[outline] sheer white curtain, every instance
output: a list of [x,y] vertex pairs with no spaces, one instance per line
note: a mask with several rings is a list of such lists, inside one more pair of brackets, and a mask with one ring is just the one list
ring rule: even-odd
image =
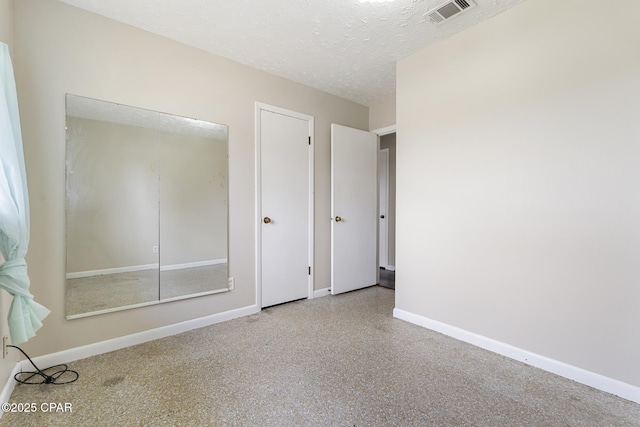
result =
[[5,261],[0,267],[0,287],[10,293],[13,297],[8,316],[8,322],[12,343],[17,344],[25,342],[35,335],[42,325],[42,321],[51,311],[35,302],[29,290],[30,283],[25,260],[29,238],[29,206],[22,140],[14,75],[7,44],[0,43],[0,252]]

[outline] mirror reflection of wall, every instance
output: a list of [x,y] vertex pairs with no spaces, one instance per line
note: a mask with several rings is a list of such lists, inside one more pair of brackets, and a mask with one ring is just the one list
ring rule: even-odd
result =
[[160,188],[160,300],[208,291],[218,283],[227,283],[227,183],[226,165],[227,161],[226,142],[214,141],[208,138],[161,133],[159,146]]
[[67,318],[74,318],[228,290],[227,238],[228,186],[227,126],[219,125],[67,94],[67,149],[66,153],[67,181],[67,288],[66,292]]

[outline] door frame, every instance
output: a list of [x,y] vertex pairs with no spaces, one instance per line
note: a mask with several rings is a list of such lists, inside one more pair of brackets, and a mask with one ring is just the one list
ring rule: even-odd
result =
[[[397,124],[392,125],[381,128],[378,128],[370,131],[378,135],[378,149],[380,149],[380,137],[394,133],[397,133]],[[385,268],[391,271],[395,271],[395,266],[389,265]],[[388,245],[389,239],[387,235],[387,243]],[[387,258],[388,256],[388,250],[387,252]],[[393,264],[397,264],[397,261]],[[378,250],[379,252],[379,247]]]
[[394,133],[396,133],[396,124],[389,126],[369,131],[376,134],[379,136],[382,136]]
[[255,203],[256,209],[254,217],[255,233],[255,256],[256,306],[262,309],[262,235],[261,231],[262,215],[262,200],[261,139],[261,112],[266,111],[308,121],[309,127],[310,146],[308,159],[309,165],[309,177],[308,222],[309,226],[308,235],[309,246],[308,251],[308,260],[311,271],[308,277],[308,299],[313,298],[314,290],[314,277],[315,273],[314,262],[314,148],[314,117],[309,115],[274,106],[260,102],[255,102],[255,109]]

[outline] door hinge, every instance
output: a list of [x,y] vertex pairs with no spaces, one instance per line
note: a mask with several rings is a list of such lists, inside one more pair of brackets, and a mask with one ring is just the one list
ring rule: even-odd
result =
[[308,274],[311,275],[311,268],[309,265],[308,270]]
[[311,145],[311,135],[310,137],[309,135],[308,140],[309,145]]

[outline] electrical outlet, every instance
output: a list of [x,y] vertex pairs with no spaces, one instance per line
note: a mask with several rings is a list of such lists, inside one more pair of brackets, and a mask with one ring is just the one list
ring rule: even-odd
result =
[[3,360],[8,354],[8,347],[7,347],[9,344],[9,337],[7,336],[3,336],[2,341],[2,356]]
[[159,251],[159,246],[152,246],[152,252],[154,253],[158,253]]
[[234,279],[235,278],[232,277],[228,278],[228,288],[229,290],[233,290],[234,288]]

